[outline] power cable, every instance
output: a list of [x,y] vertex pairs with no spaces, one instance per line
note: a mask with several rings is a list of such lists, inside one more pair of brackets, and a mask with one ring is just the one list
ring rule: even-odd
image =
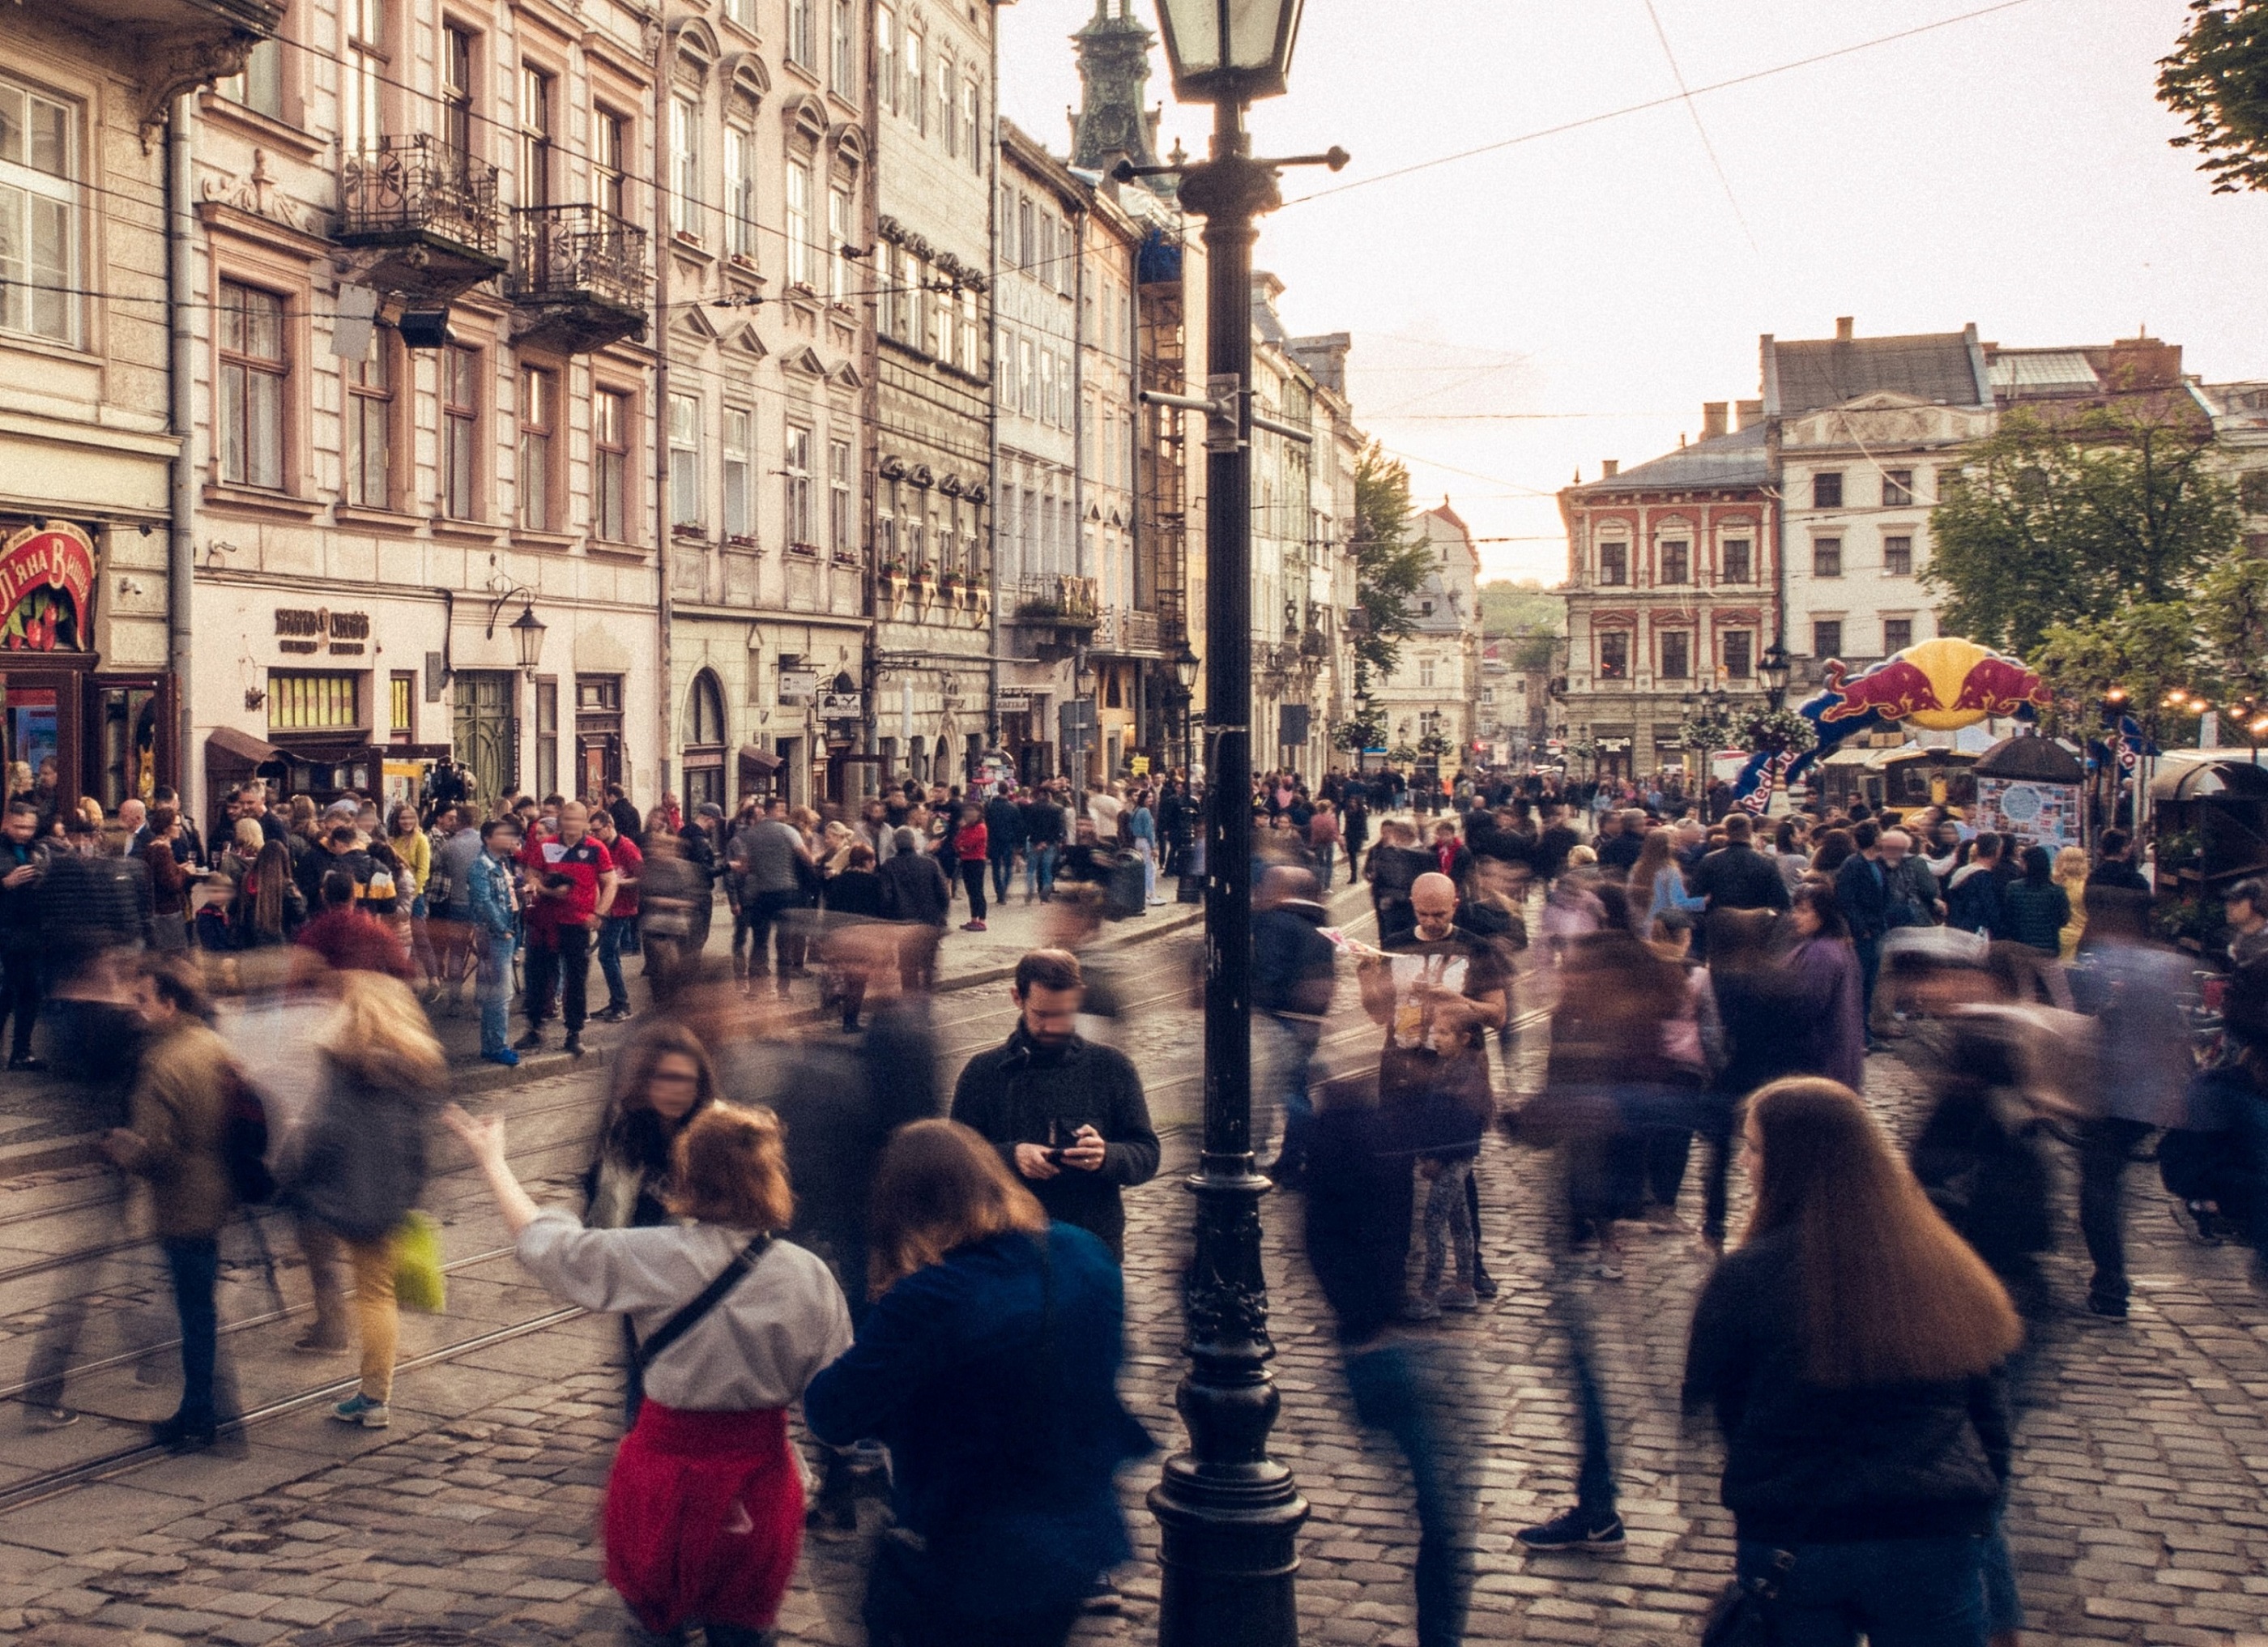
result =
[[1646,10],[1699,139],[1752,251],[1761,257],[1761,251],[1731,185],[1730,181],[1701,116],[1698,108],[1668,41],[1653,0],[1644,0]]

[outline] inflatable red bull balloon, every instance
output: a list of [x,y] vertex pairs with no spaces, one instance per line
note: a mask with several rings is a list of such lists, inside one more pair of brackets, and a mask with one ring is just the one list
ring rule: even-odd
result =
[[1839,660],[1827,663],[1816,720],[1822,727],[1872,714],[1885,721],[1906,720],[1928,730],[1951,730],[1991,718],[2014,716],[2050,706],[2053,698],[2041,678],[2021,661],[1967,639],[1947,637],[1918,643],[1852,676]]

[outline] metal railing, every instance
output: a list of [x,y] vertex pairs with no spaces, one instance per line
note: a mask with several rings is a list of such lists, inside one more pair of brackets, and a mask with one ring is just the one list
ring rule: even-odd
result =
[[516,235],[507,295],[516,302],[541,304],[593,299],[627,311],[644,311],[650,298],[647,231],[588,203],[519,208],[515,212]]
[[345,159],[340,173],[340,237],[342,240],[414,233],[431,233],[480,255],[495,256],[499,239],[497,169],[446,144],[428,134],[385,137]]
[[1064,574],[1042,574],[1022,578],[1016,586],[1015,617],[1020,620],[1093,627],[1100,623],[1101,615],[1097,580]]
[[1114,606],[1104,609],[1097,637],[1097,644],[1109,650],[1151,652],[1160,650],[1160,624],[1157,612]]

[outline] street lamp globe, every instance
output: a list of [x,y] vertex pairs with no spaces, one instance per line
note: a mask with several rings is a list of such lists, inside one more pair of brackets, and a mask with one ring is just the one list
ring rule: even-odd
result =
[[1787,653],[1780,641],[1776,639],[1765,651],[1758,665],[1758,673],[1767,691],[1776,698],[1786,689],[1791,675],[1791,665]]
[[534,615],[532,602],[524,606],[522,613],[510,626],[517,649],[519,661],[523,670],[533,672],[540,663],[546,625]]
[[1176,680],[1182,694],[1186,696],[1193,693],[1202,666],[1200,661],[1185,640],[1172,661]]
[[1190,102],[1247,101],[1284,93],[1303,0],[1158,0],[1161,33],[1177,98]]

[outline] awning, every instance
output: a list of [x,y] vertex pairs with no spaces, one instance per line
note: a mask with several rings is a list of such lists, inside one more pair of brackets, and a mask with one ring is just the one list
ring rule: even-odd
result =
[[765,750],[755,744],[745,744],[739,749],[738,760],[745,766],[752,768],[760,774],[768,774],[778,769],[783,763],[777,755]]
[[284,750],[234,728],[220,727],[213,730],[207,738],[208,751],[216,751],[241,762],[254,769],[273,763],[288,763],[291,757]]

